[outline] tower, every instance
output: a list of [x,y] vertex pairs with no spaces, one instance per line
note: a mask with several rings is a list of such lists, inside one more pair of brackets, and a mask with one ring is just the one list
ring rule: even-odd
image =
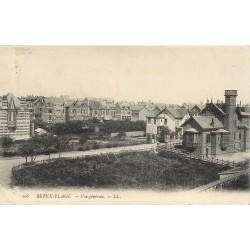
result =
[[236,108],[236,104],[237,90],[225,90],[225,98],[226,112],[226,116],[224,124],[225,128],[230,132],[229,137],[229,141],[228,152],[234,152],[235,146],[235,133],[237,129],[237,121]]

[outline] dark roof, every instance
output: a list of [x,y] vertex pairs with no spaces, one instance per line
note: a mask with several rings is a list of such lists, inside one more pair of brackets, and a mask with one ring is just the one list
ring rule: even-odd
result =
[[[216,118],[213,116],[194,116],[193,118],[198,124],[202,129],[216,129],[223,128],[223,124]],[[214,125],[212,127],[212,121],[214,121]]]
[[178,108],[177,111],[181,117],[183,119],[186,114],[188,113],[188,109],[184,108]]
[[200,127],[204,130],[210,130],[224,128],[223,124],[216,118],[213,116],[194,116],[190,118],[181,125],[181,127],[183,127],[191,121],[195,121],[199,126]]
[[213,108],[218,111],[221,115],[225,116],[227,114],[221,109],[223,108],[224,110],[224,104],[215,104],[211,102],[212,103],[207,103],[205,108],[203,109],[202,109],[201,113],[202,113],[208,109],[211,108]]

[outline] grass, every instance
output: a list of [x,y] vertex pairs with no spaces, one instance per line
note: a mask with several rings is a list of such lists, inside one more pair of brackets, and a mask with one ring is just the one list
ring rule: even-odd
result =
[[96,156],[87,156],[83,158],[77,158],[73,159],[67,158],[60,158],[50,162],[39,163],[18,169],[14,168],[12,172],[14,179],[14,185],[20,185],[38,187],[61,187],[59,186],[80,187],[111,188],[143,189],[176,190],[191,189],[219,179],[218,173],[229,168],[223,167],[213,163],[205,163],[201,161],[194,161],[193,159],[181,158],[181,156],[166,152],[160,152],[159,155],[151,152],[129,152],[116,155],[112,154]]

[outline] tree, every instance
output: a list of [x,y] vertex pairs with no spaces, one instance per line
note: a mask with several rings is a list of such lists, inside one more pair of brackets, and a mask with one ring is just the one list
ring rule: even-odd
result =
[[166,136],[170,135],[171,137],[172,132],[168,127],[162,126],[161,125],[160,130],[158,141],[161,142],[163,142],[163,144],[166,140]]
[[61,152],[65,150],[67,146],[68,142],[69,141],[64,138],[60,137],[56,137],[55,146],[56,151],[60,152],[59,153],[59,159],[60,157]]
[[20,145],[18,149],[19,153],[23,158],[24,156],[27,164],[28,161],[28,157],[31,157],[31,162],[34,162],[35,158],[33,157],[37,154],[36,153],[35,145],[32,140],[27,140],[29,141],[26,141],[22,144]]
[[79,144],[83,145],[84,144],[86,143],[89,138],[87,134],[86,133],[82,135],[79,140]]
[[49,155],[49,160],[50,158],[51,153],[57,152],[56,151],[56,143],[58,139],[54,136],[50,134],[49,134],[42,136],[42,143],[41,145],[43,153]]

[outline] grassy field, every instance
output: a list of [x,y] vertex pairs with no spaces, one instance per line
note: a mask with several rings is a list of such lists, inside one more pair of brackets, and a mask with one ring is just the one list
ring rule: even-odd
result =
[[193,189],[198,186],[214,181],[218,179],[218,173],[227,169],[226,167],[222,167],[212,163],[205,163],[197,160],[181,158],[180,156],[167,152],[161,152],[157,155],[152,152],[128,152],[117,155],[112,154],[96,156],[87,156],[84,158],[78,158],[74,159],[64,158],[58,159],[53,162],[38,163],[18,169],[13,168],[13,185],[20,185],[38,187],[84,187],[107,188],[117,188],[173,190]]

